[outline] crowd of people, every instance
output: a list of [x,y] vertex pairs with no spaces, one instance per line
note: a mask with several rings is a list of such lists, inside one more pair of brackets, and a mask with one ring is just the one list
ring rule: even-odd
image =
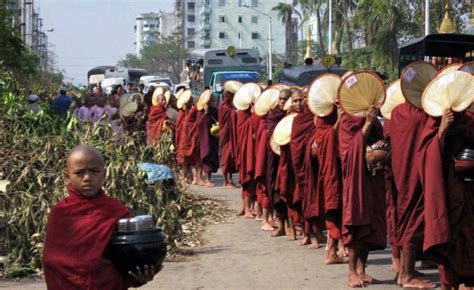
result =
[[[295,241],[298,235],[303,236],[299,244],[315,249],[326,243],[326,265],[349,263],[348,286],[363,287],[378,281],[365,272],[370,251],[384,249],[391,244],[396,283],[402,287],[434,288],[435,284],[425,279],[423,274],[415,269],[415,262],[421,259],[427,265],[438,266],[443,289],[457,288],[462,284],[474,286],[473,232],[474,222],[473,183],[455,171],[455,159],[461,151],[474,146],[474,114],[468,110],[457,112],[446,110],[441,117],[433,117],[426,113],[421,105],[421,92],[418,101],[405,100],[393,108],[390,119],[380,120],[379,105],[374,104],[361,114],[352,113],[336,100],[329,114],[320,117],[309,108],[309,87],[277,85],[267,87],[262,84],[243,84],[229,80],[224,86],[222,99],[217,109],[214,97],[206,89],[195,103],[190,91],[181,91],[176,95],[178,115],[175,123],[175,145],[180,178],[194,184],[212,186],[211,176],[220,166],[224,179],[224,188],[237,188],[231,177],[237,172],[242,194],[242,209],[236,214],[245,218],[262,220],[261,230],[272,232],[271,237],[284,236]],[[152,107],[147,125],[150,143],[157,142],[162,127],[169,118],[166,112],[171,103],[162,95],[157,107]],[[278,127],[286,128],[288,136],[281,136]],[[357,83],[349,77],[345,80],[349,87]],[[278,138],[289,139],[279,145],[274,143]],[[217,123],[219,127],[218,136],[213,129]],[[273,99],[262,106],[262,99]]]
[[[315,249],[326,243],[326,265],[348,263],[348,286],[363,287],[378,281],[366,272],[369,251],[385,249],[390,243],[396,283],[402,287],[434,288],[435,284],[425,279],[423,274],[415,269],[415,261],[420,260],[438,267],[442,288],[448,289],[474,285],[474,183],[457,171],[456,158],[464,149],[474,148],[474,116],[471,103],[461,111],[446,110],[437,117],[430,116],[422,105],[421,94],[406,97],[390,110],[390,118],[380,118],[379,109],[385,98],[373,102],[364,112],[354,113],[342,98],[334,97],[325,114],[317,114],[311,104],[313,86],[300,87],[277,84],[269,87],[262,84],[228,81],[224,84],[222,99],[218,99],[207,89],[194,98],[191,89],[183,89],[173,95],[169,89],[161,87],[151,88],[143,98],[138,89],[130,88],[126,99],[121,87],[104,98],[98,88],[75,112],[81,122],[98,122],[106,117],[109,121],[120,120],[126,130],[145,130],[147,145],[158,146],[163,132],[173,131],[179,179],[195,185],[213,187],[212,175],[220,168],[224,177],[224,190],[240,187],[232,180],[235,173],[241,188],[242,207],[237,215],[247,219],[261,220],[261,230],[271,232],[272,237],[285,236],[291,241],[303,236],[299,244]],[[350,88],[363,81],[363,76],[354,74],[344,78],[342,84]],[[410,67],[403,75],[411,81],[415,75]],[[67,104],[59,99],[54,105],[59,111]],[[383,96],[386,89],[380,79]],[[367,72],[368,77],[377,78],[374,74]]]

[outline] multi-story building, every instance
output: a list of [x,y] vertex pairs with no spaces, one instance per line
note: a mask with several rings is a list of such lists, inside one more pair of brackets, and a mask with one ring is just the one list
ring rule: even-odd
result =
[[159,30],[160,34],[160,38],[167,37],[173,32],[175,27],[174,20],[174,13],[170,12],[159,11],[159,15],[160,23]]
[[137,14],[136,19],[135,31],[136,35],[136,43],[135,41],[136,49],[136,53],[139,57],[143,48],[148,45],[158,42],[159,38],[159,30],[160,22],[159,17],[161,16],[157,13],[149,12],[151,13],[143,13]]
[[[278,53],[284,54],[286,41],[285,34],[285,26],[278,17],[278,12],[271,9],[281,2],[291,2],[286,0],[176,0],[175,4],[176,28],[183,32],[184,40],[184,46],[188,49],[193,49],[216,48],[232,46],[246,48],[257,48],[262,56],[268,53],[268,41],[269,15],[272,19],[272,51]],[[297,35],[296,30],[292,33],[295,43],[297,40]],[[292,19],[292,24],[296,20]]]

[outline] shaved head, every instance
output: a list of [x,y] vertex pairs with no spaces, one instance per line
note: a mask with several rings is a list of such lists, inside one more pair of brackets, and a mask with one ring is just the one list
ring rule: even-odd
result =
[[67,160],[67,166],[65,176],[71,186],[81,195],[87,198],[96,196],[101,189],[102,185],[105,180],[105,170],[103,157],[97,149],[89,145],[83,144],[73,148],[69,154]]

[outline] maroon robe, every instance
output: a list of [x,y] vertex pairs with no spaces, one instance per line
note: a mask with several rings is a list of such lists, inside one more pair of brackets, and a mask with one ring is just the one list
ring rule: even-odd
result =
[[284,203],[285,207],[283,205],[277,206],[280,210],[279,214],[281,215],[288,210],[288,216],[294,220],[298,220],[298,215],[293,206],[293,193],[295,189],[295,175],[291,161],[290,145],[288,144],[280,147],[281,150],[278,166],[276,179],[275,184],[275,197],[274,204]]
[[337,110],[334,110],[328,117],[318,117],[316,120],[316,131],[308,146],[311,146],[314,141],[317,143],[316,156],[318,166],[313,174],[313,170],[307,170],[307,180],[308,204],[312,205],[305,210],[305,215],[309,217],[319,217],[324,216],[327,229],[330,237],[334,239],[341,239],[341,223],[342,215],[341,211],[342,203],[342,180],[337,140],[337,132],[334,127],[337,121]]
[[421,178],[425,193],[424,206],[425,225],[423,250],[429,257],[440,264],[440,279],[442,283],[454,286],[464,283],[474,287],[474,183],[465,181],[454,169],[454,159],[465,148],[474,148],[474,125],[472,117],[455,112],[455,121],[446,133],[444,150],[442,150],[438,135],[440,118],[429,118],[426,124],[420,149]]
[[249,109],[237,111],[237,131],[239,148],[238,153],[238,163],[240,184],[242,185],[242,195],[245,197],[250,197],[255,195],[254,171],[255,169],[255,150],[254,133],[255,135],[254,126],[254,120],[251,113],[250,108]]
[[183,109],[179,109],[178,111],[178,115],[176,120],[175,137],[175,145],[176,151],[177,163],[180,167],[185,165],[185,163],[182,140],[183,140],[182,136],[182,132],[184,120],[185,117],[187,112]]
[[64,290],[85,289],[98,290],[102,289],[121,290],[126,289],[123,278],[115,269],[112,263],[105,256],[106,247],[119,219],[129,217],[131,212],[118,201],[106,195],[104,191],[100,191],[96,197],[86,199],[70,186],[68,188],[69,196],[59,201],[53,208],[48,217],[48,222],[44,245],[43,268],[47,287],[51,290]]
[[365,117],[356,117],[345,114],[340,118],[339,133],[339,144],[341,157],[343,180],[343,212],[342,231],[344,244],[348,245],[352,243],[364,243],[370,250],[385,249],[387,240],[386,221],[385,193],[384,176],[379,172],[374,176],[367,170],[365,154],[366,154],[366,145],[371,144],[383,139],[382,125],[376,119],[368,135],[367,141],[364,140],[364,134],[361,132],[365,122]]
[[197,128],[197,117],[198,111],[195,105],[188,112],[185,117],[183,121],[183,126],[181,130],[181,135],[183,147],[183,152],[187,163],[194,166],[201,166],[200,150],[199,141],[199,136]]
[[233,173],[237,172],[237,126],[237,114],[230,101],[224,100],[224,102],[219,106],[218,111],[219,132],[221,151],[221,166],[223,174]]
[[218,154],[219,150],[219,138],[210,134],[210,130],[212,126],[217,120],[217,109],[209,106],[207,114],[204,110],[198,112],[197,119],[196,123],[199,136],[200,157],[204,173],[214,173],[218,171],[219,165],[219,158]]
[[392,169],[395,186],[397,190],[396,208],[397,210],[397,244],[403,249],[421,249],[423,241],[424,218],[424,204],[423,191],[417,165],[419,155],[417,151],[420,145],[422,132],[427,118],[426,112],[406,102],[393,109],[391,120],[390,136],[392,152]]
[[254,178],[256,183],[256,189],[257,201],[262,207],[266,209],[270,209],[271,205],[267,190],[266,184],[267,168],[267,157],[270,153],[271,149],[269,145],[268,131],[265,120],[265,116],[259,117],[259,121],[255,137],[256,146],[255,147],[255,156],[256,160],[255,167],[255,174]]
[[161,132],[164,124],[168,117],[166,113],[166,109],[161,106],[152,106],[150,111],[148,115],[147,126],[146,124],[147,134],[147,145],[154,145],[158,144],[161,136]]

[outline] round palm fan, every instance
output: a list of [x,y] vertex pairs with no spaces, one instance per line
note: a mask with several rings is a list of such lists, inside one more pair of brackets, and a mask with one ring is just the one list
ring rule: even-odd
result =
[[211,92],[208,88],[207,90],[203,91],[198,100],[196,106],[197,104],[197,108],[200,112],[200,110],[204,109],[205,105],[210,101],[211,96]]
[[233,101],[234,106],[239,110],[244,110],[248,109],[251,103],[255,101],[255,100],[261,93],[261,88],[255,83],[246,83],[238,89],[234,96]]
[[159,105],[158,104],[158,98],[159,96],[164,94],[165,91],[164,91],[163,87],[156,87],[153,93],[152,98],[152,102],[153,106]]
[[313,81],[309,90],[308,97],[308,106],[311,111],[316,115],[320,117],[324,117],[329,115],[333,111],[335,102],[337,98],[337,92],[339,87],[341,83],[341,78],[335,74],[327,73],[320,76]]
[[292,126],[293,122],[294,119],[297,114],[291,114],[284,117],[284,118],[279,121],[274,130],[272,137],[277,145],[281,146],[285,145],[289,143],[291,139]]
[[254,106],[255,114],[259,116],[262,116],[268,113],[269,110],[273,108],[275,104],[278,104],[278,100],[280,92],[278,89],[274,89],[273,87],[269,87],[271,88],[265,90],[257,99]]
[[431,82],[428,85],[423,93],[422,104],[424,111],[431,116],[436,117],[442,116],[446,109],[450,109],[456,112],[460,112],[466,110],[472,103],[474,96],[474,79],[472,75],[466,72],[458,71],[454,71],[436,78]]
[[342,75],[341,79],[343,79],[350,75],[351,74],[355,72],[353,70],[349,70],[347,71]]
[[135,113],[137,111],[138,107],[137,103],[133,101],[132,101],[128,103],[122,106],[121,105],[120,112],[123,117],[128,117]]
[[288,99],[284,105],[283,110],[285,111],[289,111],[291,108],[292,103],[291,101],[291,97],[289,98]]
[[437,73],[436,77],[438,77],[449,73],[450,72],[459,70],[459,68],[463,65],[460,63],[456,63],[448,65],[447,65],[441,68]]
[[458,70],[466,72],[473,74],[474,74],[474,61],[469,61],[471,62],[468,62],[462,65]]
[[405,102],[405,99],[401,91],[400,82],[400,80],[397,80],[394,82],[388,87],[386,95],[386,99],[380,110],[383,117],[387,119],[391,119],[391,114],[394,108],[399,105]]
[[372,106],[380,107],[383,103],[385,98],[385,88],[383,82],[379,76],[372,72],[359,71],[351,74],[342,80],[341,84],[338,90],[338,99],[341,107],[347,114],[358,116],[363,116],[368,109]]
[[422,61],[417,61],[410,64],[402,71],[400,79],[400,84],[402,93],[406,100],[413,105],[419,108],[422,108],[422,104],[421,97],[425,88],[432,79],[436,76],[437,70],[432,64]]
[[273,137],[273,134],[272,137],[271,137],[269,142],[270,144],[271,149],[276,155],[280,156],[281,152],[281,148],[276,142]]
[[191,100],[192,96],[192,92],[189,88],[182,93],[180,95],[178,99],[177,100],[177,108],[180,109],[181,109]]

